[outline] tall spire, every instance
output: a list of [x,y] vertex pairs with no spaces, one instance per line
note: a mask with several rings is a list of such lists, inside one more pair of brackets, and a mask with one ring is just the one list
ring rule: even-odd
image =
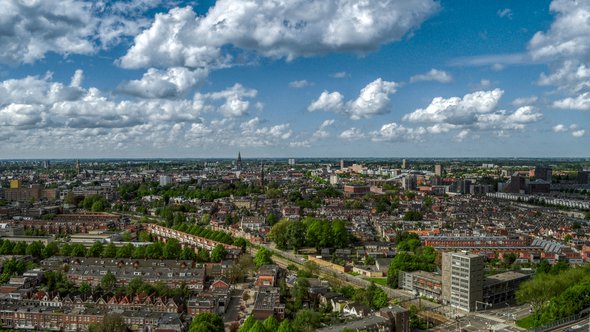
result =
[[243,170],[242,169],[242,163],[241,154],[239,151],[238,156],[236,163],[236,169],[239,171]]

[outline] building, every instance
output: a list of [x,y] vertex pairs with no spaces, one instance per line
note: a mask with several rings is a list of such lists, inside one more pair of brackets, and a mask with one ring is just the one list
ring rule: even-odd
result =
[[409,167],[409,162],[405,159],[402,160],[401,168],[404,169],[408,169]]
[[436,176],[442,176],[443,174],[443,169],[442,165],[438,164],[436,164],[434,168],[434,172]]
[[408,290],[419,296],[424,296],[432,299],[439,300],[441,299],[442,291],[442,276],[439,274],[423,271],[408,272],[400,271],[399,278],[399,288]]
[[535,169],[534,175],[537,180],[542,180],[551,183],[552,179],[552,169],[551,167],[541,166],[536,166]]
[[590,182],[590,170],[586,170],[580,169],[578,172],[577,183],[580,184],[589,184]]
[[443,301],[458,309],[468,311],[473,311],[477,309],[477,305],[483,303],[484,265],[484,257],[479,255],[469,254],[465,252],[447,252],[443,253],[442,272],[442,293]]
[[242,161],[241,154],[239,151],[238,156],[236,162],[236,169],[237,171],[241,171],[242,169]]
[[328,326],[317,330],[320,332],[336,332],[344,330],[357,331],[367,331],[390,332],[410,332],[409,319],[409,312],[408,310],[396,305],[388,308],[384,308],[372,315],[367,317],[346,322],[341,324]]
[[171,177],[166,175],[162,175],[161,177],[160,175],[159,182],[160,186],[165,186],[171,184],[172,184],[172,179]]
[[289,159],[288,160],[288,165],[293,166],[296,164],[296,160],[292,158],[291,158]]
[[359,195],[363,195],[369,193],[370,191],[370,186],[368,185],[354,185],[346,184],[348,185],[344,185],[344,194],[347,196]]
[[511,304],[515,303],[515,295],[516,291],[522,282],[529,279],[530,275],[512,271],[506,272],[487,277],[486,277],[483,288],[483,302],[488,306],[493,306],[497,304]]
[[257,293],[252,314],[253,317],[258,320],[263,320],[271,316],[276,316],[274,317],[281,320],[284,318],[285,308],[285,304],[280,303],[280,289],[277,287],[261,287]]

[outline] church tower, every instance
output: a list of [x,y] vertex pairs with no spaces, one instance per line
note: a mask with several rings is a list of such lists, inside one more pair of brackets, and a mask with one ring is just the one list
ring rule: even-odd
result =
[[236,163],[236,169],[237,171],[241,171],[242,169],[242,163],[241,154],[239,151]]

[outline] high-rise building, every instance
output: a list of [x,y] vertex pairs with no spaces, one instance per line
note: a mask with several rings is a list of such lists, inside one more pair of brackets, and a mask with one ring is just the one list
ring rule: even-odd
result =
[[551,167],[541,166],[536,166],[535,169],[535,173],[534,175],[536,179],[538,179],[546,181],[550,183],[551,183],[552,177],[552,169]]
[[442,296],[444,301],[452,307],[462,310],[471,311],[478,309],[478,305],[486,305],[483,303],[484,269],[484,257],[479,255],[469,254],[465,252],[443,252],[442,269]]
[[590,170],[586,170],[580,169],[578,172],[578,176],[577,183],[580,184],[589,184],[590,182]]
[[81,167],[80,162],[81,161],[77,160],[75,165],[76,169],[76,173],[79,174],[80,174],[81,170]]
[[405,169],[409,168],[409,164],[406,159],[403,159],[402,162],[401,168],[404,169]]
[[296,161],[295,159],[291,158],[289,159],[288,160],[288,165],[292,166],[295,165]]
[[159,182],[160,186],[164,186],[168,185],[172,183],[172,178],[170,176],[162,175],[161,175],[159,179]]
[[434,171],[435,175],[440,176],[442,176],[443,172],[443,168],[442,165],[438,164],[436,164],[434,168]]
[[10,181],[10,189],[16,189],[20,188],[21,184],[19,180],[14,179]]

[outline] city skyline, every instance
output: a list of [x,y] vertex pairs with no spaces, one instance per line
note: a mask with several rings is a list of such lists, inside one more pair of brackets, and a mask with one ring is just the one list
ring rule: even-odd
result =
[[117,1],[95,2],[68,0],[57,4],[40,1],[24,2],[0,1],[7,10],[0,13],[0,97],[0,159],[118,158],[233,158],[240,151],[245,158],[292,157],[376,158],[547,157],[588,157],[590,94],[590,3],[567,0],[513,2],[435,1],[303,1],[224,0],[212,1]]

